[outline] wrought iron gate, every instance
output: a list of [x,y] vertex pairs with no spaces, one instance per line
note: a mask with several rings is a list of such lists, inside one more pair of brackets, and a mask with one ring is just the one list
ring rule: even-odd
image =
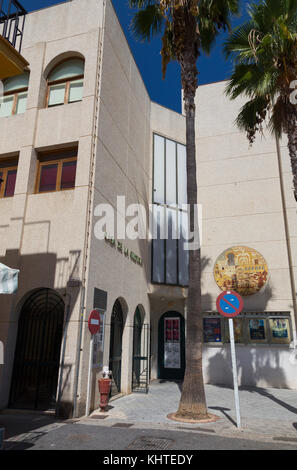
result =
[[112,372],[112,379],[111,396],[116,395],[121,392],[121,374],[122,352],[122,348],[123,322],[123,314],[121,305],[118,299],[114,305],[111,317],[110,345],[109,368]]
[[135,314],[133,330],[133,361],[132,384],[132,392],[141,392],[148,393],[149,387],[149,349],[150,327],[148,324],[143,324]]
[[40,289],[29,297],[22,308],[18,324],[18,331],[9,403],[10,407],[40,410],[53,409],[55,405],[59,366],[60,353],[63,330],[64,310],[64,302],[55,291],[48,289]]

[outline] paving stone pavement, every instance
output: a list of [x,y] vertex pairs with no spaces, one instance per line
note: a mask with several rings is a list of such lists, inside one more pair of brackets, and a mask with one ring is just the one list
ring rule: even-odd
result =
[[220,386],[210,385],[205,385],[207,403],[209,411],[217,415],[220,419],[216,423],[200,424],[190,424],[178,423],[168,419],[167,415],[177,410],[180,397],[181,383],[161,381],[152,381],[148,394],[134,393],[112,401],[104,419],[98,419],[94,418],[103,414],[98,410],[94,411],[90,417],[81,419],[80,422],[86,422],[98,425],[111,426],[117,423],[130,423],[142,428],[170,428],[196,430],[198,425],[200,429],[218,434],[229,436],[264,440],[283,440],[297,444],[297,391],[284,389],[240,388],[239,393],[241,417],[241,429],[236,428],[236,418],[233,389]]

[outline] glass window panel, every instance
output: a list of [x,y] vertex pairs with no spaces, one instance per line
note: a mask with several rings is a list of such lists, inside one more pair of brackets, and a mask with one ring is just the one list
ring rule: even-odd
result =
[[60,84],[58,85],[54,85],[50,87],[49,95],[49,99],[48,106],[56,106],[54,105],[64,104],[65,94],[65,89],[66,85],[64,84]]
[[11,116],[13,108],[14,99],[14,95],[8,95],[10,96],[6,96],[0,99],[0,117],[6,117]]
[[26,111],[27,101],[27,92],[23,92],[25,93],[19,93],[18,96],[16,110],[16,114],[22,114]]
[[11,197],[14,195],[15,187],[16,180],[17,170],[10,170],[7,172],[6,185],[5,190],[4,197]]
[[56,190],[56,185],[57,175],[58,165],[56,164],[51,165],[42,166],[41,168],[41,172],[39,188],[39,192],[43,192],[52,191]]
[[69,60],[58,65],[50,74],[48,78],[49,81],[54,81],[64,79],[69,79],[69,78],[84,74],[84,61],[80,59],[72,59],[74,60]]
[[188,270],[189,260],[189,252],[185,245],[188,243],[188,235],[189,231],[188,220],[188,213],[179,211],[180,237],[178,247],[178,254],[179,276],[179,284],[183,286],[187,286],[189,282],[189,274]]
[[165,203],[165,196],[164,192],[165,188],[164,189],[165,179],[164,172],[165,168],[164,153],[164,138],[154,134],[154,181],[153,198],[153,202]]
[[26,88],[28,88],[29,80],[29,73],[24,73],[26,74],[19,75],[8,79],[4,81],[4,92],[10,92],[21,89]]
[[177,241],[177,211],[173,209],[167,209],[168,237],[166,241],[166,284],[177,284],[177,253],[178,248]]
[[77,80],[79,81],[74,81],[70,83],[69,98],[69,103],[79,101],[81,101],[83,96],[83,80]]
[[176,204],[177,200],[176,183],[176,143],[170,140],[166,140],[166,204]]
[[164,228],[165,218],[165,209],[164,207],[153,205],[153,241],[152,239],[153,246],[153,282],[160,283],[165,283],[165,241],[162,232]]
[[67,162],[63,163],[62,173],[61,180],[61,189],[67,189],[74,188],[75,186],[76,168],[77,164],[76,160],[72,162]]
[[187,204],[187,176],[186,153],[186,148],[184,145],[178,144],[177,147],[177,154],[178,176],[178,201],[180,208],[183,204]]

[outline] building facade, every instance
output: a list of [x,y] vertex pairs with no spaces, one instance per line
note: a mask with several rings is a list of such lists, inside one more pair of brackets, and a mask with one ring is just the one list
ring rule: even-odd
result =
[[[0,169],[2,181],[0,193],[0,262],[20,270],[18,292],[0,299],[0,339],[4,344],[4,364],[0,366],[0,407],[45,409],[53,407],[62,416],[79,416],[98,406],[97,380],[105,364],[113,371],[112,395],[147,389],[149,379],[182,379],[185,365],[185,336],[187,281],[187,255],[181,242],[169,237],[165,240],[129,239],[116,230],[114,235],[107,226],[104,239],[99,239],[103,208],[114,210],[116,228],[126,225],[131,218],[126,209],[131,204],[151,205],[157,230],[161,230],[165,212],[172,224],[183,225],[186,181],[185,162],[185,117],[151,101],[110,0],[74,0],[27,14],[22,53],[30,65],[26,74],[4,81],[4,98],[0,110]],[[215,280],[216,261],[224,251],[222,266],[235,275],[224,286],[230,289],[246,278],[240,270],[252,269],[259,289],[244,298],[245,308],[237,322],[237,349],[240,384],[296,388],[296,274],[297,258],[296,205],[291,188],[291,169],[285,142],[277,143],[269,134],[258,138],[252,148],[233,124],[241,102],[229,102],[224,95],[225,82],[198,87],[196,120],[198,200],[202,207],[202,286],[205,336],[204,357],[205,382],[229,385],[233,382],[226,322],[216,313],[216,298],[221,291]],[[94,308],[101,312],[101,330],[96,339],[90,365],[90,335],[87,318]],[[245,247],[260,254],[266,262],[267,271],[261,269],[257,255],[237,262],[237,247]]]

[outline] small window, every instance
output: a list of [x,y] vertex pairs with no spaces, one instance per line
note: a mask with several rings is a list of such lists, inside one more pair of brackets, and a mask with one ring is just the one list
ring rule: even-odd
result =
[[17,172],[17,161],[9,162],[5,161],[7,162],[0,163],[0,198],[5,198],[12,197],[14,196],[16,180]]
[[84,61],[81,59],[72,59],[63,62],[54,68],[48,77],[48,89],[46,102],[46,106],[50,107],[81,101],[83,96],[84,70]]
[[75,186],[77,159],[77,150],[66,151],[68,152],[58,153],[44,154],[39,157],[39,166],[36,187],[36,192],[41,193],[73,189]]
[[6,117],[18,114],[22,114],[26,111],[28,90],[29,76],[29,72],[21,75],[8,79],[4,81],[4,94],[0,101],[0,117]]

